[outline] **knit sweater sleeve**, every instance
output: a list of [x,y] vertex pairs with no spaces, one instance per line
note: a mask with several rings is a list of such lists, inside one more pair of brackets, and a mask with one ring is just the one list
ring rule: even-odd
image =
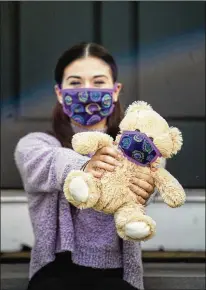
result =
[[73,149],[63,148],[57,139],[45,133],[31,133],[20,139],[15,149],[14,156],[16,164],[23,182],[24,188],[28,193],[49,192],[62,191],[63,187],[64,181],[68,173],[72,170],[80,169],[83,165],[89,158],[81,155],[72,150]]

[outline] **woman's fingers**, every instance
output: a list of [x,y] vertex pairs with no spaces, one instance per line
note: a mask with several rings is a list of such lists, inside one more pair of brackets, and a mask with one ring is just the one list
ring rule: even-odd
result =
[[113,166],[104,162],[103,162],[99,160],[95,161],[93,163],[93,168],[97,169],[95,168],[102,169],[108,171],[113,172],[115,168],[115,166]]
[[137,171],[136,170],[135,176],[136,174],[136,178],[143,180],[147,182],[151,185],[154,186],[154,180],[152,176],[148,174]]
[[121,162],[118,161],[114,158],[108,155],[100,155],[99,158],[99,160],[110,165],[115,166],[121,166]]
[[101,178],[101,177],[103,173],[100,172],[95,170],[91,170],[90,173],[96,178]]
[[103,148],[99,150],[99,155],[108,155],[116,159],[119,159],[122,155],[122,153],[116,149],[112,147],[103,147]]
[[147,200],[149,197],[150,196],[149,193],[148,193],[143,189],[136,185],[132,184],[130,186],[131,191],[137,195],[138,196],[144,199],[145,200]]
[[145,205],[146,201],[146,200],[139,196],[137,196],[137,200],[140,204]]
[[147,181],[143,180],[142,180],[138,178],[132,178],[131,183],[137,186],[142,189],[148,193],[153,193],[154,189],[154,185],[150,185],[152,184]]
[[149,196],[149,194],[143,190],[138,187],[138,186],[132,184],[130,185],[130,189],[134,194],[135,192],[136,198],[137,200],[140,204],[145,205],[147,200],[148,200]]
[[117,166],[121,166],[122,164],[117,160],[123,155],[117,149],[107,146],[109,147],[104,147],[100,149],[94,154],[84,170],[93,174],[94,177],[100,178],[102,175],[101,171],[100,173],[98,169],[102,169],[106,171],[113,172],[116,167]]

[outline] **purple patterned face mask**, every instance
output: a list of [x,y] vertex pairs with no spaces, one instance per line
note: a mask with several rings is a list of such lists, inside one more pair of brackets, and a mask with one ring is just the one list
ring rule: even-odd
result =
[[114,109],[113,94],[116,88],[116,84],[113,89],[85,88],[69,89],[62,89],[61,91],[63,99],[63,109],[64,113],[74,120],[76,122],[84,126],[90,126],[98,123],[105,118],[112,114]]
[[132,162],[136,163],[138,165],[143,166],[147,166],[151,163],[155,161],[158,157],[161,157],[161,154],[150,138],[145,134],[137,131],[124,131],[121,137],[119,144],[119,148],[123,153],[126,158]]

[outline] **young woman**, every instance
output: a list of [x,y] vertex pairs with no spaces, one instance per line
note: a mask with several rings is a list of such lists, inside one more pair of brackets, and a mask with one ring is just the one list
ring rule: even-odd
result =
[[[109,147],[102,148],[91,158],[79,155],[71,149],[71,140],[74,133],[87,130],[94,130],[106,132],[115,138],[122,115],[119,97],[122,85],[117,82],[117,66],[112,56],[100,45],[89,43],[81,43],[68,50],[59,58],[55,70],[55,74],[57,102],[53,114],[53,133],[31,133],[24,137],[18,142],[15,152],[15,158],[17,166],[21,175],[25,190],[28,194],[29,210],[35,237],[35,242],[31,253],[30,272],[30,279],[28,289],[33,290],[96,289],[143,289],[143,275],[140,244],[136,242],[123,241],[117,236],[114,224],[113,216],[97,212],[91,209],[79,210],[71,206],[66,200],[62,191],[65,178],[71,169],[81,169],[91,173],[98,178],[102,176],[98,169],[104,169],[110,171],[114,170],[115,166],[119,166],[119,152]],[[137,196],[137,200],[145,205],[154,191],[154,180],[149,176],[138,173],[136,177],[131,183],[131,189]],[[108,92],[112,97],[104,103],[102,99],[98,106],[92,108],[90,103],[84,106],[79,103],[75,93],[83,92],[82,88],[94,92],[94,98],[103,91]],[[67,89],[75,89],[72,101],[75,107],[71,107],[71,97],[66,96]],[[81,95],[83,99],[86,95]]]

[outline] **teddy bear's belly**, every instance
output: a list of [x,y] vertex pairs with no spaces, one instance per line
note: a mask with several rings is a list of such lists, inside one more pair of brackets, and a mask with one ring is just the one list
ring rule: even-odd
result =
[[113,213],[123,204],[128,202],[132,200],[137,201],[135,194],[128,188],[131,183],[130,179],[135,176],[134,169],[138,167],[132,163],[125,160],[123,163],[123,167],[117,169],[113,172],[105,172],[101,180],[101,196],[98,202],[95,206],[96,210],[104,211],[106,213]]

